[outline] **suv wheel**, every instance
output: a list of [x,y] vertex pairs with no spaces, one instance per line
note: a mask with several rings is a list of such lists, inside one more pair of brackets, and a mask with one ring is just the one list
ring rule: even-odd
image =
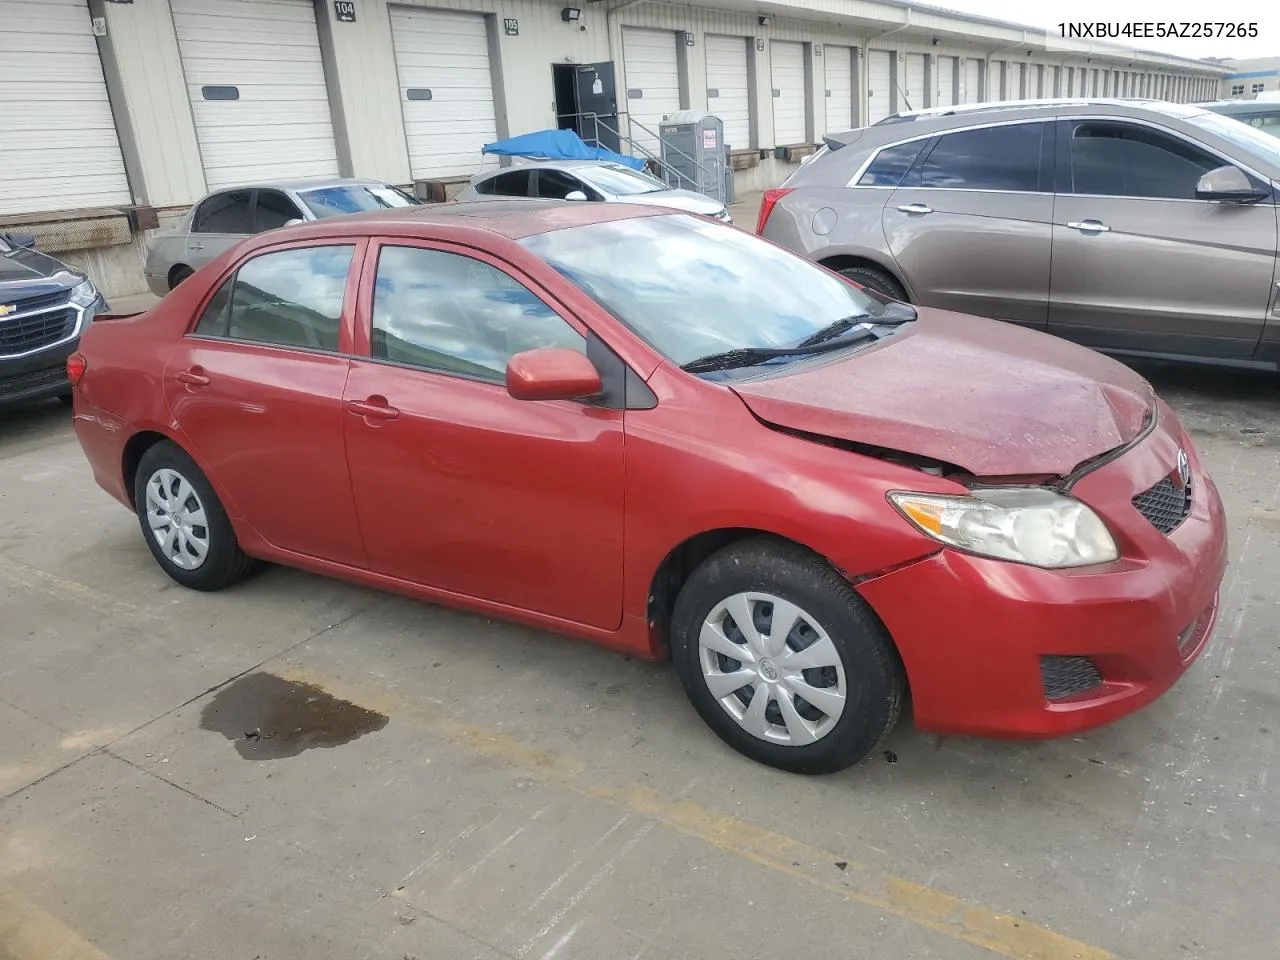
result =
[[861,266],[839,268],[838,272],[852,281],[894,300],[902,302],[909,302],[905,291],[895,278],[876,268]]

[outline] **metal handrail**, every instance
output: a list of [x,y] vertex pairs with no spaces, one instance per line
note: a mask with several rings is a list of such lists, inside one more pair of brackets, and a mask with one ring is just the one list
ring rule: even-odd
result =
[[[624,142],[629,146],[633,154],[639,154],[656,164],[669,186],[678,187],[683,180],[696,189],[698,184],[695,179],[663,162],[662,158],[645,146],[639,143],[629,133],[625,135],[605,121],[599,114],[591,112],[558,115],[562,117],[589,119],[593,125],[594,136],[589,139],[584,137],[585,142],[593,142],[597,146],[602,146],[599,135],[602,128],[617,137],[620,144]],[[673,152],[693,165],[703,177],[710,177],[711,173],[693,157],[678,148],[667,144],[666,150]],[[618,117],[627,117],[629,132],[633,125],[663,143],[660,134],[651,129],[625,112],[619,112]],[[670,182],[674,176],[676,183]]]

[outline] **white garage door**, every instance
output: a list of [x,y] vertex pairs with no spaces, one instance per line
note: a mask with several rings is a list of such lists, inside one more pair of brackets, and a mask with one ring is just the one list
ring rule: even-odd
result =
[[720,118],[723,124],[725,141],[732,149],[743,149],[751,147],[751,127],[746,38],[709,35],[705,37],[708,111]]
[[130,204],[131,198],[90,19],[85,0],[0,0],[4,12],[0,41],[0,215]]
[[805,79],[803,46],[800,42],[782,41],[772,41],[770,48],[773,96],[774,138],[775,145],[799,144],[806,142],[806,112]]
[[241,183],[289,177],[332,176],[338,173],[337,156],[313,6],[308,0],[170,0],[208,188],[213,189]]
[[1023,64],[1015,62],[1008,62],[1006,70],[1006,82],[1004,98],[1010,100],[1017,100],[1023,98]]
[[976,103],[983,102],[985,98],[981,86],[980,61],[974,58],[966,58],[963,67],[963,103]]
[[889,52],[872,50],[867,52],[868,88],[868,123],[874,123],[888,116],[891,111],[892,57],[895,55]]
[[484,15],[449,11],[421,10],[393,7],[391,11],[392,36],[400,89],[400,100],[413,179],[427,179],[475,173],[481,159],[481,147],[497,139],[494,98]]
[[903,81],[899,85],[898,108],[900,111],[922,109],[925,105],[925,56],[921,54],[907,54],[904,63],[905,68]]
[[950,106],[957,104],[955,86],[956,58],[949,56],[938,56],[935,61],[936,67],[935,106]]
[[669,31],[624,28],[622,32],[628,115],[634,121],[629,132],[634,142],[655,156],[659,154],[659,127],[665,117],[680,110],[680,96],[675,32]]
[[828,132],[836,133],[847,131],[855,126],[853,114],[853,53],[850,47],[827,44],[822,48],[825,62],[826,126]]

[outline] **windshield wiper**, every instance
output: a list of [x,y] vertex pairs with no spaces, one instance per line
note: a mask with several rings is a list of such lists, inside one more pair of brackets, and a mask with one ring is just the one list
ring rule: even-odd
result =
[[707,355],[681,365],[681,369],[693,373],[705,372],[757,365],[781,357],[812,355],[832,351],[862,340],[876,338],[874,332],[865,328],[855,335],[836,339],[825,339],[819,342],[803,343],[789,347],[745,347]]

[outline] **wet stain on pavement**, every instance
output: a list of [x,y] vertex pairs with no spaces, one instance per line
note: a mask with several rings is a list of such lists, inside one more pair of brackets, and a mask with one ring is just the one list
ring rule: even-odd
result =
[[240,756],[252,760],[267,760],[293,757],[310,748],[329,748],[348,743],[366,734],[381,730],[389,723],[386,716],[332,696],[318,686],[289,680],[267,673],[254,673],[240,678],[219,691],[201,712],[201,728],[221,734],[233,743]]

